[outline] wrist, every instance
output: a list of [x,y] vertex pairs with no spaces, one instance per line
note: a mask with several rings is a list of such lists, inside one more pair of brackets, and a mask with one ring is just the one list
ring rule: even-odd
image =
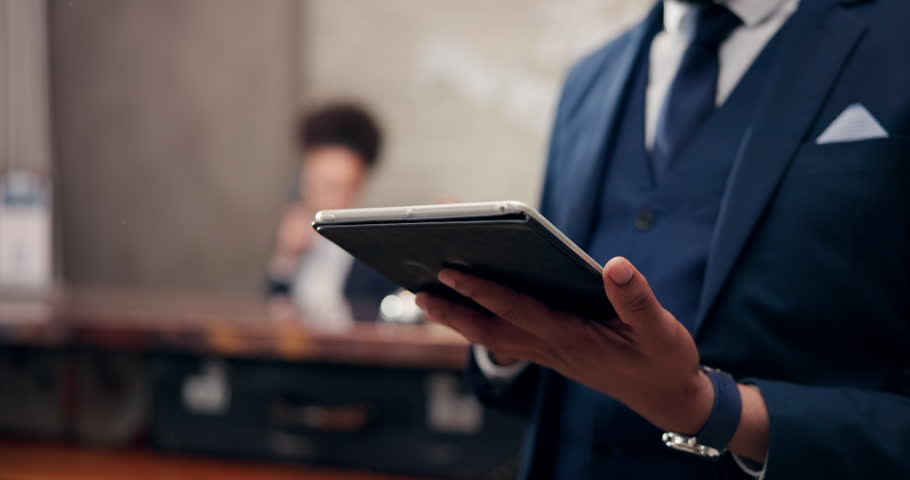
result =
[[699,369],[696,376],[689,381],[675,403],[681,407],[668,430],[689,435],[693,435],[702,429],[710,416],[713,406],[715,393],[713,384],[705,372]]
[[739,425],[729,447],[732,452],[740,456],[760,463],[764,462],[767,456],[770,430],[770,419],[764,399],[757,386],[752,385],[738,385],[742,400],[742,413]]
[[[666,391],[655,393],[650,395],[652,407],[650,412],[639,410],[639,413],[660,429],[687,435],[693,435],[701,430],[710,415],[714,399],[714,391],[712,383],[705,373],[699,369],[696,373],[672,391]],[[657,404],[652,403],[654,399],[658,400]]]
[[[676,431],[665,432],[662,438],[667,447],[701,456],[715,458],[730,450],[741,455],[760,460],[766,451],[766,445],[757,450],[756,437],[762,438],[761,432],[755,430],[763,427],[767,430],[767,416],[763,419],[754,415],[756,408],[756,398],[763,404],[760,393],[755,389],[738,384],[731,375],[716,369],[701,367],[712,384],[714,394],[710,413],[702,428],[695,434],[680,433]],[[737,436],[741,437],[738,442],[734,440]]]

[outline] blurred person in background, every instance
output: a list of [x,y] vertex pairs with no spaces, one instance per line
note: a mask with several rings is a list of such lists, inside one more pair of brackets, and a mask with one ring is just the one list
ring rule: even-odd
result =
[[333,103],[303,115],[297,128],[297,139],[302,159],[298,182],[297,199],[288,206],[280,222],[267,276],[267,292],[272,308],[280,312],[290,312],[295,305],[309,322],[326,325],[345,325],[353,319],[371,321],[376,320],[381,299],[395,290],[396,286],[315,232],[311,224],[318,210],[350,208],[357,206],[368,177],[377,164],[382,143],[382,133],[374,117],[362,107],[347,103]]
[[486,314],[422,292],[417,300],[430,319],[454,327],[475,344],[467,373],[479,396],[487,402],[526,415],[530,422],[521,477],[548,479],[709,479],[910,478],[910,214],[910,121],[909,2],[902,0],[663,0],[641,23],[580,61],[568,75],[555,118],[540,211],[604,266],[603,287],[616,311],[594,320],[559,312],[504,286],[452,270],[440,271],[439,280],[488,309]]

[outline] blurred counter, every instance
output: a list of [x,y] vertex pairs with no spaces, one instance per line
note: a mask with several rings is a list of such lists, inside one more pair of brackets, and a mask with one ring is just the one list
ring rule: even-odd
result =
[[[76,290],[42,297],[0,296],[0,432],[23,438],[124,448],[123,455],[198,454],[234,459],[269,460],[313,466],[450,478],[484,478],[477,474],[496,471],[516,457],[523,421],[480,406],[464,383],[461,372],[469,346],[458,334],[441,326],[373,323],[356,323],[340,331],[308,327],[306,320],[288,314],[274,315],[263,302],[198,297],[141,295],[99,290]],[[20,446],[0,442],[0,461],[12,450]]]
[[24,345],[48,347],[77,346],[112,348],[122,350],[156,350],[189,352],[236,357],[270,358],[292,361],[310,361],[411,367],[460,369],[464,364],[467,344],[459,335],[440,326],[372,323],[356,323],[344,330],[326,330],[305,327],[305,319],[272,316],[263,302],[177,296],[156,296],[97,290],[77,290],[43,297],[0,295],[0,344]]

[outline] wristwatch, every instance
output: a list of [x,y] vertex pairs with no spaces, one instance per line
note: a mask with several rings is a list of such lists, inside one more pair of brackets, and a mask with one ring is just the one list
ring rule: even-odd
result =
[[716,458],[721,456],[726,450],[738,427],[742,408],[742,402],[737,383],[731,375],[720,370],[702,366],[701,368],[710,380],[714,388],[714,399],[712,409],[704,427],[694,435],[687,435],[671,432],[664,433],[662,439],[665,445],[673,449],[709,458]]

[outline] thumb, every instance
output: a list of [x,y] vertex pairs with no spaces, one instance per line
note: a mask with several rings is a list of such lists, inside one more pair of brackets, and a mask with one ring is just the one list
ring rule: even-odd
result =
[[606,264],[603,271],[603,281],[606,294],[620,319],[625,323],[636,326],[646,328],[655,327],[661,324],[670,314],[661,306],[643,275],[626,259],[622,257],[615,257]]

